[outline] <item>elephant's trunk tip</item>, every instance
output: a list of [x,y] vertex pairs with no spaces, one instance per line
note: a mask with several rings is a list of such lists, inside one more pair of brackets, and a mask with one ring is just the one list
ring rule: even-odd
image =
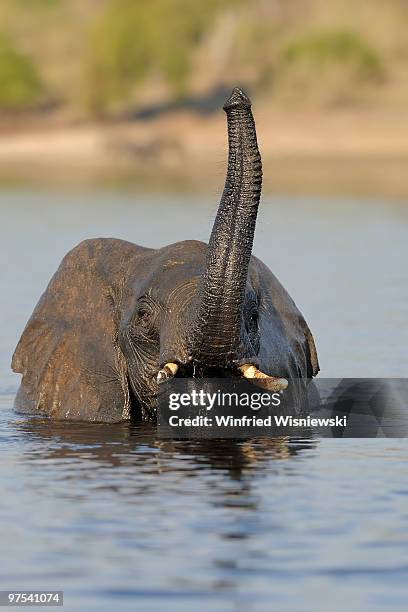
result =
[[224,111],[227,112],[233,109],[250,109],[252,104],[249,98],[241,88],[235,87],[229,97],[226,101],[223,106]]

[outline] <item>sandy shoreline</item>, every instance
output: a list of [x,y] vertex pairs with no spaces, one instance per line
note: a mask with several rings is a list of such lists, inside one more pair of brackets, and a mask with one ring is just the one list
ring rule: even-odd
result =
[[[53,125],[39,122],[13,130],[3,128],[0,132],[0,176],[42,176],[52,170],[55,179],[80,180],[84,178],[113,175],[138,178],[151,176],[172,177],[196,184],[218,184],[223,172],[226,154],[225,119],[221,113],[204,117],[184,112],[164,116],[151,120],[89,124]],[[408,192],[408,177],[405,171],[408,154],[408,114],[402,112],[393,114],[373,111],[340,111],[328,113],[271,112],[265,108],[256,113],[259,142],[264,159],[266,188],[273,191],[274,185],[278,191],[322,191],[336,192],[343,189],[376,194],[407,196]]]

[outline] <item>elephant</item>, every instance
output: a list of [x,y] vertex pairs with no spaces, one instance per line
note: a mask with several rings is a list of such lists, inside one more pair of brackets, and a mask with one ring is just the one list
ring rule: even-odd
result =
[[12,359],[12,369],[23,376],[15,401],[16,411],[65,420],[100,422],[118,422],[132,419],[155,420],[160,386],[173,377],[239,377],[264,379],[274,391],[284,389],[294,378],[308,381],[319,372],[319,365],[313,336],[304,318],[287,292],[265,264],[251,254],[262,184],[262,166],[250,98],[239,88],[234,88],[223,107],[227,118],[228,140],[228,164],[225,185],[208,244],[198,241],[187,240],[156,249],[142,247],[120,239],[98,238],[83,241],[66,255],[38,303],[22,334]]

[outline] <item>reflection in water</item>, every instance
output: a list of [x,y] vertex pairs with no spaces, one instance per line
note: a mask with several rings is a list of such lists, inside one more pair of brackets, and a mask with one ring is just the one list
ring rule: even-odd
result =
[[157,437],[156,426],[150,423],[109,425],[55,422],[40,418],[29,417],[16,423],[17,430],[29,439],[41,445],[28,456],[35,462],[64,460],[68,463],[83,459],[92,462],[92,469],[96,471],[100,467],[128,468],[133,467],[153,474],[172,469],[172,463],[175,457],[187,460],[183,467],[176,462],[176,471],[183,471],[184,477],[188,471],[192,477],[201,469],[210,469],[228,474],[232,480],[244,480],[246,476],[252,477],[268,468],[269,461],[293,458],[304,449],[309,449],[317,444],[317,440],[278,438],[265,437],[247,440],[179,440],[164,440]]
[[[407,494],[405,482],[407,452],[401,441],[366,440],[363,448],[360,440],[306,440],[278,439],[179,441],[158,439],[154,425],[98,425],[54,422],[33,417],[22,419],[10,412],[11,400],[0,412],[2,502],[0,506],[0,537],[7,554],[7,565],[0,568],[0,582],[14,589],[22,586],[65,589],[64,609],[72,610],[170,610],[241,610],[271,609],[271,601],[282,612],[297,609],[302,587],[313,604],[313,611],[324,609],[307,590],[309,585],[320,592],[323,603],[332,597],[333,589],[343,592],[333,610],[341,612],[344,602],[361,601],[361,593],[370,593],[370,607],[358,606],[362,610],[375,610],[372,600],[391,597],[388,578],[391,566],[395,570],[392,598],[404,589]],[[384,516],[390,516],[387,533],[377,527],[384,524]],[[370,588],[361,592],[362,570]],[[344,575],[359,576],[358,582],[345,582]]]
[[[0,568],[1,588],[65,589],[65,611],[151,610],[203,611],[264,610],[319,612],[330,608],[332,612],[406,610],[408,489],[406,484],[407,440],[275,440],[183,442],[159,440],[152,425],[79,425],[20,418],[11,412],[12,399],[0,397],[0,540],[3,552]],[[271,267],[303,311],[315,335],[324,376],[406,376],[407,364],[407,266],[407,206],[362,199],[264,198],[257,229],[255,253]],[[83,238],[108,235],[155,247],[188,238],[208,240],[217,196],[157,195],[104,191],[67,193],[14,191],[0,194],[2,225],[0,281],[2,324],[0,348],[0,392],[14,392],[20,379],[9,371],[11,352],[36,302],[64,254]]]

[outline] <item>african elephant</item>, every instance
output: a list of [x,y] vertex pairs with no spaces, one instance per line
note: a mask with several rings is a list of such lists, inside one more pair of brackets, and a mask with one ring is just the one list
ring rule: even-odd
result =
[[198,241],[183,241],[158,249],[145,248],[122,240],[107,238],[90,239],[81,243],[66,255],[36,307],[24,331],[13,356],[12,369],[24,375],[14,405],[18,411],[47,415],[56,419],[113,422],[135,418],[150,419],[155,417],[157,394],[161,383],[170,377],[203,377],[226,376],[267,377],[273,389],[283,389],[291,378],[311,379],[319,369],[313,337],[303,317],[286,291],[265,264],[251,254],[262,183],[262,169],[250,99],[236,87],[223,107],[227,116],[229,148],[228,167],[225,186],[208,245]]

